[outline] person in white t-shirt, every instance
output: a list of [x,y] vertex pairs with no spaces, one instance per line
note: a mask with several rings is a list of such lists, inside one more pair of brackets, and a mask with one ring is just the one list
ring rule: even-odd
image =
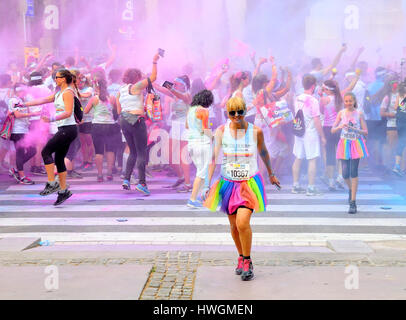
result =
[[[320,155],[320,139],[323,145],[325,145],[326,141],[322,127],[320,117],[320,109],[318,100],[313,97],[317,82],[316,78],[310,74],[305,74],[302,79],[302,84],[304,88],[304,93],[296,97],[294,105],[295,105],[295,115],[300,108],[303,112],[305,127],[305,132],[302,137],[294,136],[294,142],[293,153],[295,157],[295,160],[292,167],[293,183],[292,193],[307,193],[308,196],[318,195],[320,194],[315,186],[315,181],[317,166],[317,159]],[[308,186],[307,191],[299,186],[299,182],[301,162],[305,157],[308,162]]]

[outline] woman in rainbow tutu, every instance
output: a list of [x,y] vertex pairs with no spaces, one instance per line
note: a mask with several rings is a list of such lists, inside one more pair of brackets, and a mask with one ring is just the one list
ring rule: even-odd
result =
[[341,159],[342,165],[342,175],[349,188],[349,213],[353,214],[357,212],[356,201],[356,196],[358,185],[358,168],[360,159],[369,156],[364,136],[368,135],[368,131],[363,112],[357,110],[357,103],[355,95],[350,92],[344,95],[344,102],[345,108],[338,113],[336,120],[331,130],[333,134],[341,129],[341,133],[336,152],[337,159]]
[[223,156],[221,168],[221,176],[208,191],[204,206],[215,212],[220,205],[222,211],[228,215],[231,230],[231,234],[239,254],[238,263],[235,273],[241,275],[242,281],[253,279],[253,268],[250,255],[252,242],[252,231],[250,225],[250,219],[253,212],[261,212],[266,210],[266,198],[264,182],[258,171],[257,158],[258,151],[266,166],[271,183],[279,187],[279,182],[272,172],[269,154],[264,142],[264,135],[260,128],[244,120],[247,109],[244,100],[238,97],[233,97],[226,103],[229,121],[225,124],[216,129],[215,143],[212,162],[209,168],[209,186],[215,170],[216,160],[222,148]]

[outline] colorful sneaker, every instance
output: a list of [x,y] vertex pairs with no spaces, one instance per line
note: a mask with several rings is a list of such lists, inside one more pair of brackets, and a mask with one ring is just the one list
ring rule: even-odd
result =
[[187,203],[187,206],[191,208],[195,208],[196,209],[201,208],[203,207],[202,203],[196,200],[197,201],[193,201],[189,199]]
[[138,191],[142,193],[147,196],[151,195],[150,194],[150,190],[149,192],[147,185],[143,184],[139,184],[134,188]]
[[30,179],[26,177],[24,177],[20,179],[20,183],[22,184],[29,185],[33,185],[36,183]]
[[20,183],[20,179],[18,171],[14,168],[10,168],[12,169],[9,169],[9,173],[11,177],[12,177],[19,183]]
[[103,182],[104,181],[103,176],[97,176],[97,182]]
[[60,186],[58,182],[51,184],[48,182],[47,182],[45,187],[44,190],[39,193],[42,196],[46,196],[55,192],[59,190],[60,188]]
[[176,190],[179,193],[187,193],[192,191],[193,189],[192,185],[183,184],[183,185]]
[[129,190],[131,189],[130,185],[130,181],[126,180],[124,180],[122,184],[123,189],[125,190]]
[[395,166],[392,170],[393,174],[394,173],[399,177],[404,177],[404,175],[401,169],[400,168],[400,167]]
[[183,182],[184,184],[185,179],[183,178],[179,179],[174,183],[175,184],[168,186],[163,187],[166,188],[174,189],[181,185]]
[[253,271],[253,267],[252,260],[250,259],[246,259],[244,260],[243,261],[243,268],[241,276],[241,278],[243,281],[247,281],[252,279],[254,275]]
[[237,268],[236,266],[235,273],[237,275],[241,275],[243,271],[243,261],[244,261],[242,256],[239,256],[238,261]]
[[71,178],[72,179],[81,179],[84,177],[81,174],[74,170],[70,171],[67,172],[67,177]]
[[306,193],[306,190],[305,189],[300,187],[301,186],[293,186],[292,190],[291,191],[292,193],[297,194],[302,194]]
[[323,194],[318,190],[318,189],[314,187],[312,188],[308,187],[307,190],[306,195],[309,196],[318,196]]
[[91,163],[87,162],[84,166],[82,170],[85,171],[89,171],[93,169],[93,165]]
[[54,206],[60,205],[61,204],[66,201],[66,200],[72,196],[72,192],[69,190],[67,189],[63,191],[58,191],[58,195],[57,199],[54,204]]

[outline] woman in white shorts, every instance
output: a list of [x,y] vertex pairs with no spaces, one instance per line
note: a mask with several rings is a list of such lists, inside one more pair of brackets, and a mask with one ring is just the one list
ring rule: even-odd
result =
[[208,174],[208,167],[210,163],[212,151],[211,146],[211,131],[209,128],[209,106],[212,105],[214,98],[212,92],[208,90],[202,90],[195,95],[191,104],[191,108],[189,109],[186,121],[186,129],[188,129],[188,150],[192,160],[196,168],[196,176],[193,185],[192,193],[190,198],[188,201],[187,206],[194,208],[198,208],[202,207],[202,204],[195,200]]

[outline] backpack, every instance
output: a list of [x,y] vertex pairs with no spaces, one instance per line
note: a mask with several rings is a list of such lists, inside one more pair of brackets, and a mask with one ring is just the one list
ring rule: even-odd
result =
[[305,133],[305,126],[304,115],[302,109],[299,109],[296,114],[294,120],[293,118],[292,127],[292,131],[295,136],[299,137],[303,137]]
[[3,123],[0,133],[1,138],[6,139],[4,140],[9,140],[11,135],[12,130],[14,123],[14,117],[11,113],[10,115],[7,115]]
[[147,81],[148,79],[147,95],[145,101],[145,106],[146,112],[150,120],[153,122],[161,121],[163,119],[162,114],[162,108],[161,104],[160,97],[154,90],[150,79],[148,77]]
[[79,99],[75,94],[74,99],[74,112],[75,120],[77,124],[81,123],[81,122],[83,118],[83,108]]
[[[406,102],[406,98],[404,98],[399,104],[399,105],[396,111],[396,123],[397,129],[400,129],[405,127],[406,125],[406,110],[404,109],[406,106],[405,107]],[[405,111],[402,111],[403,110]]]

